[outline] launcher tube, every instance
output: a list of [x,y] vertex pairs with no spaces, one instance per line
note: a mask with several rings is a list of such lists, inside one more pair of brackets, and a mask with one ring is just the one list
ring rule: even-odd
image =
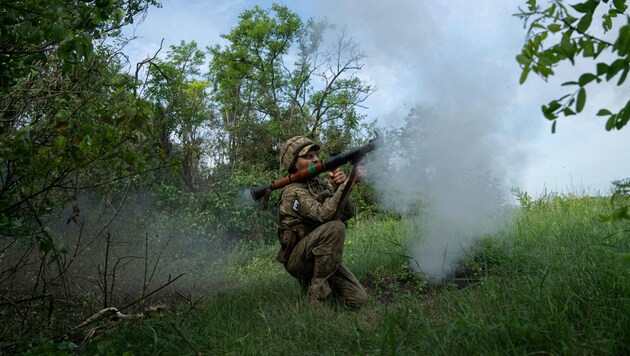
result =
[[301,182],[317,176],[321,173],[329,170],[333,170],[347,163],[356,163],[367,153],[376,148],[378,141],[378,136],[367,144],[359,148],[352,151],[344,152],[326,159],[317,163],[313,163],[291,175],[279,179],[269,184],[251,187],[251,196],[255,201],[259,201],[269,193],[274,190],[280,189],[289,184],[295,182]]

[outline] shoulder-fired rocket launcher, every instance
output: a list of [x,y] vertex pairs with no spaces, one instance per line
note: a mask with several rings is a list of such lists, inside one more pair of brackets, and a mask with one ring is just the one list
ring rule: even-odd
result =
[[253,186],[251,189],[251,196],[255,201],[259,201],[263,198],[269,196],[273,190],[280,189],[291,183],[304,181],[317,176],[323,172],[334,169],[348,163],[354,164],[359,162],[365,154],[375,149],[380,142],[379,136],[376,136],[365,145],[354,150],[345,152],[335,155],[317,163],[313,163],[291,175],[281,178],[271,183],[260,186]]

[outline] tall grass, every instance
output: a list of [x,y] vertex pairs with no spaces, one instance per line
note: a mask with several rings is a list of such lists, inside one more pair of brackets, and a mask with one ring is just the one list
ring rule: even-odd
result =
[[222,263],[230,263],[228,278],[230,287],[209,295],[193,308],[183,306],[161,315],[122,323],[110,332],[95,338],[79,350],[86,354],[195,354],[359,354],[517,354],[540,353],[569,354],[630,354],[630,266],[618,254],[630,252],[630,225],[624,222],[602,223],[597,217],[608,212],[608,203],[605,199],[555,195],[544,197],[521,208],[512,227],[479,242],[463,262],[476,272],[478,282],[462,289],[448,283],[440,288],[430,288],[409,269],[408,246],[415,242],[407,239],[407,222],[394,219],[355,222],[346,239],[346,262],[368,289],[370,298],[367,306],[356,313],[335,304],[314,309],[305,302],[298,285],[273,259],[276,246],[261,243],[246,243]]
[[480,265],[486,265],[484,272],[487,276],[477,288],[444,295],[443,299],[456,322],[449,325],[447,341],[455,349],[463,349],[494,353],[525,353],[543,351],[566,354],[585,353],[628,353],[630,346],[630,269],[617,254],[630,251],[630,235],[627,223],[606,224],[599,221],[598,216],[607,212],[608,202],[600,198],[551,196],[527,207],[518,218],[514,230],[480,244],[475,258]]

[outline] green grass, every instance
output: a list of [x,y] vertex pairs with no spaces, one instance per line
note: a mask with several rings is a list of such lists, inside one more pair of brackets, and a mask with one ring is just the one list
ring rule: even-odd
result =
[[450,283],[439,289],[431,289],[409,270],[408,245],[418,242],[408,240],[406,231],[413,228],[408,222],[392,220],[353,222],[346,241],[346,263],[369,289],[370,299],[366,307],[356,313],[334,305],[315,309],[306,304],[297,283],[273,259],[276,246],[254,242],[244,244],[222,262],[229,264],[226,274],[228,287],[214,292],[192,308],[184,304],[167,312],[142,319],[122,322],[111,331],[94,338],[78,351],[85,354],[195,354],[325,354],[520,354],[541,353],[564,354],[626,354],[630,352],[630,265],[619,255],[630,252],[630,226],[627,222],[601,223],[597,217],[610,211],[606,199],[568,196],[547,196],[521,209],[511,227],[498,234],[479,241],[464,262],[476,272],[479,282],[460,290]]

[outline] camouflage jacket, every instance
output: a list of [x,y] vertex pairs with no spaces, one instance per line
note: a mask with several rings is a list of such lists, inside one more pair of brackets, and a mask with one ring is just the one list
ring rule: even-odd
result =
[[298,233],[298,239],[307,234],[321,224],[335,219],[345,221],[354,216],[355,212],[355,204],[349,193],[344,197],[345,201],[337,213],[338,206],[345,185],[341,185],[335,188],[330,184],[327,178],[316,177],[306,182],[293,183],[285,187],[282,191],[278,206],[280,225],[280,229],[288,229]]

